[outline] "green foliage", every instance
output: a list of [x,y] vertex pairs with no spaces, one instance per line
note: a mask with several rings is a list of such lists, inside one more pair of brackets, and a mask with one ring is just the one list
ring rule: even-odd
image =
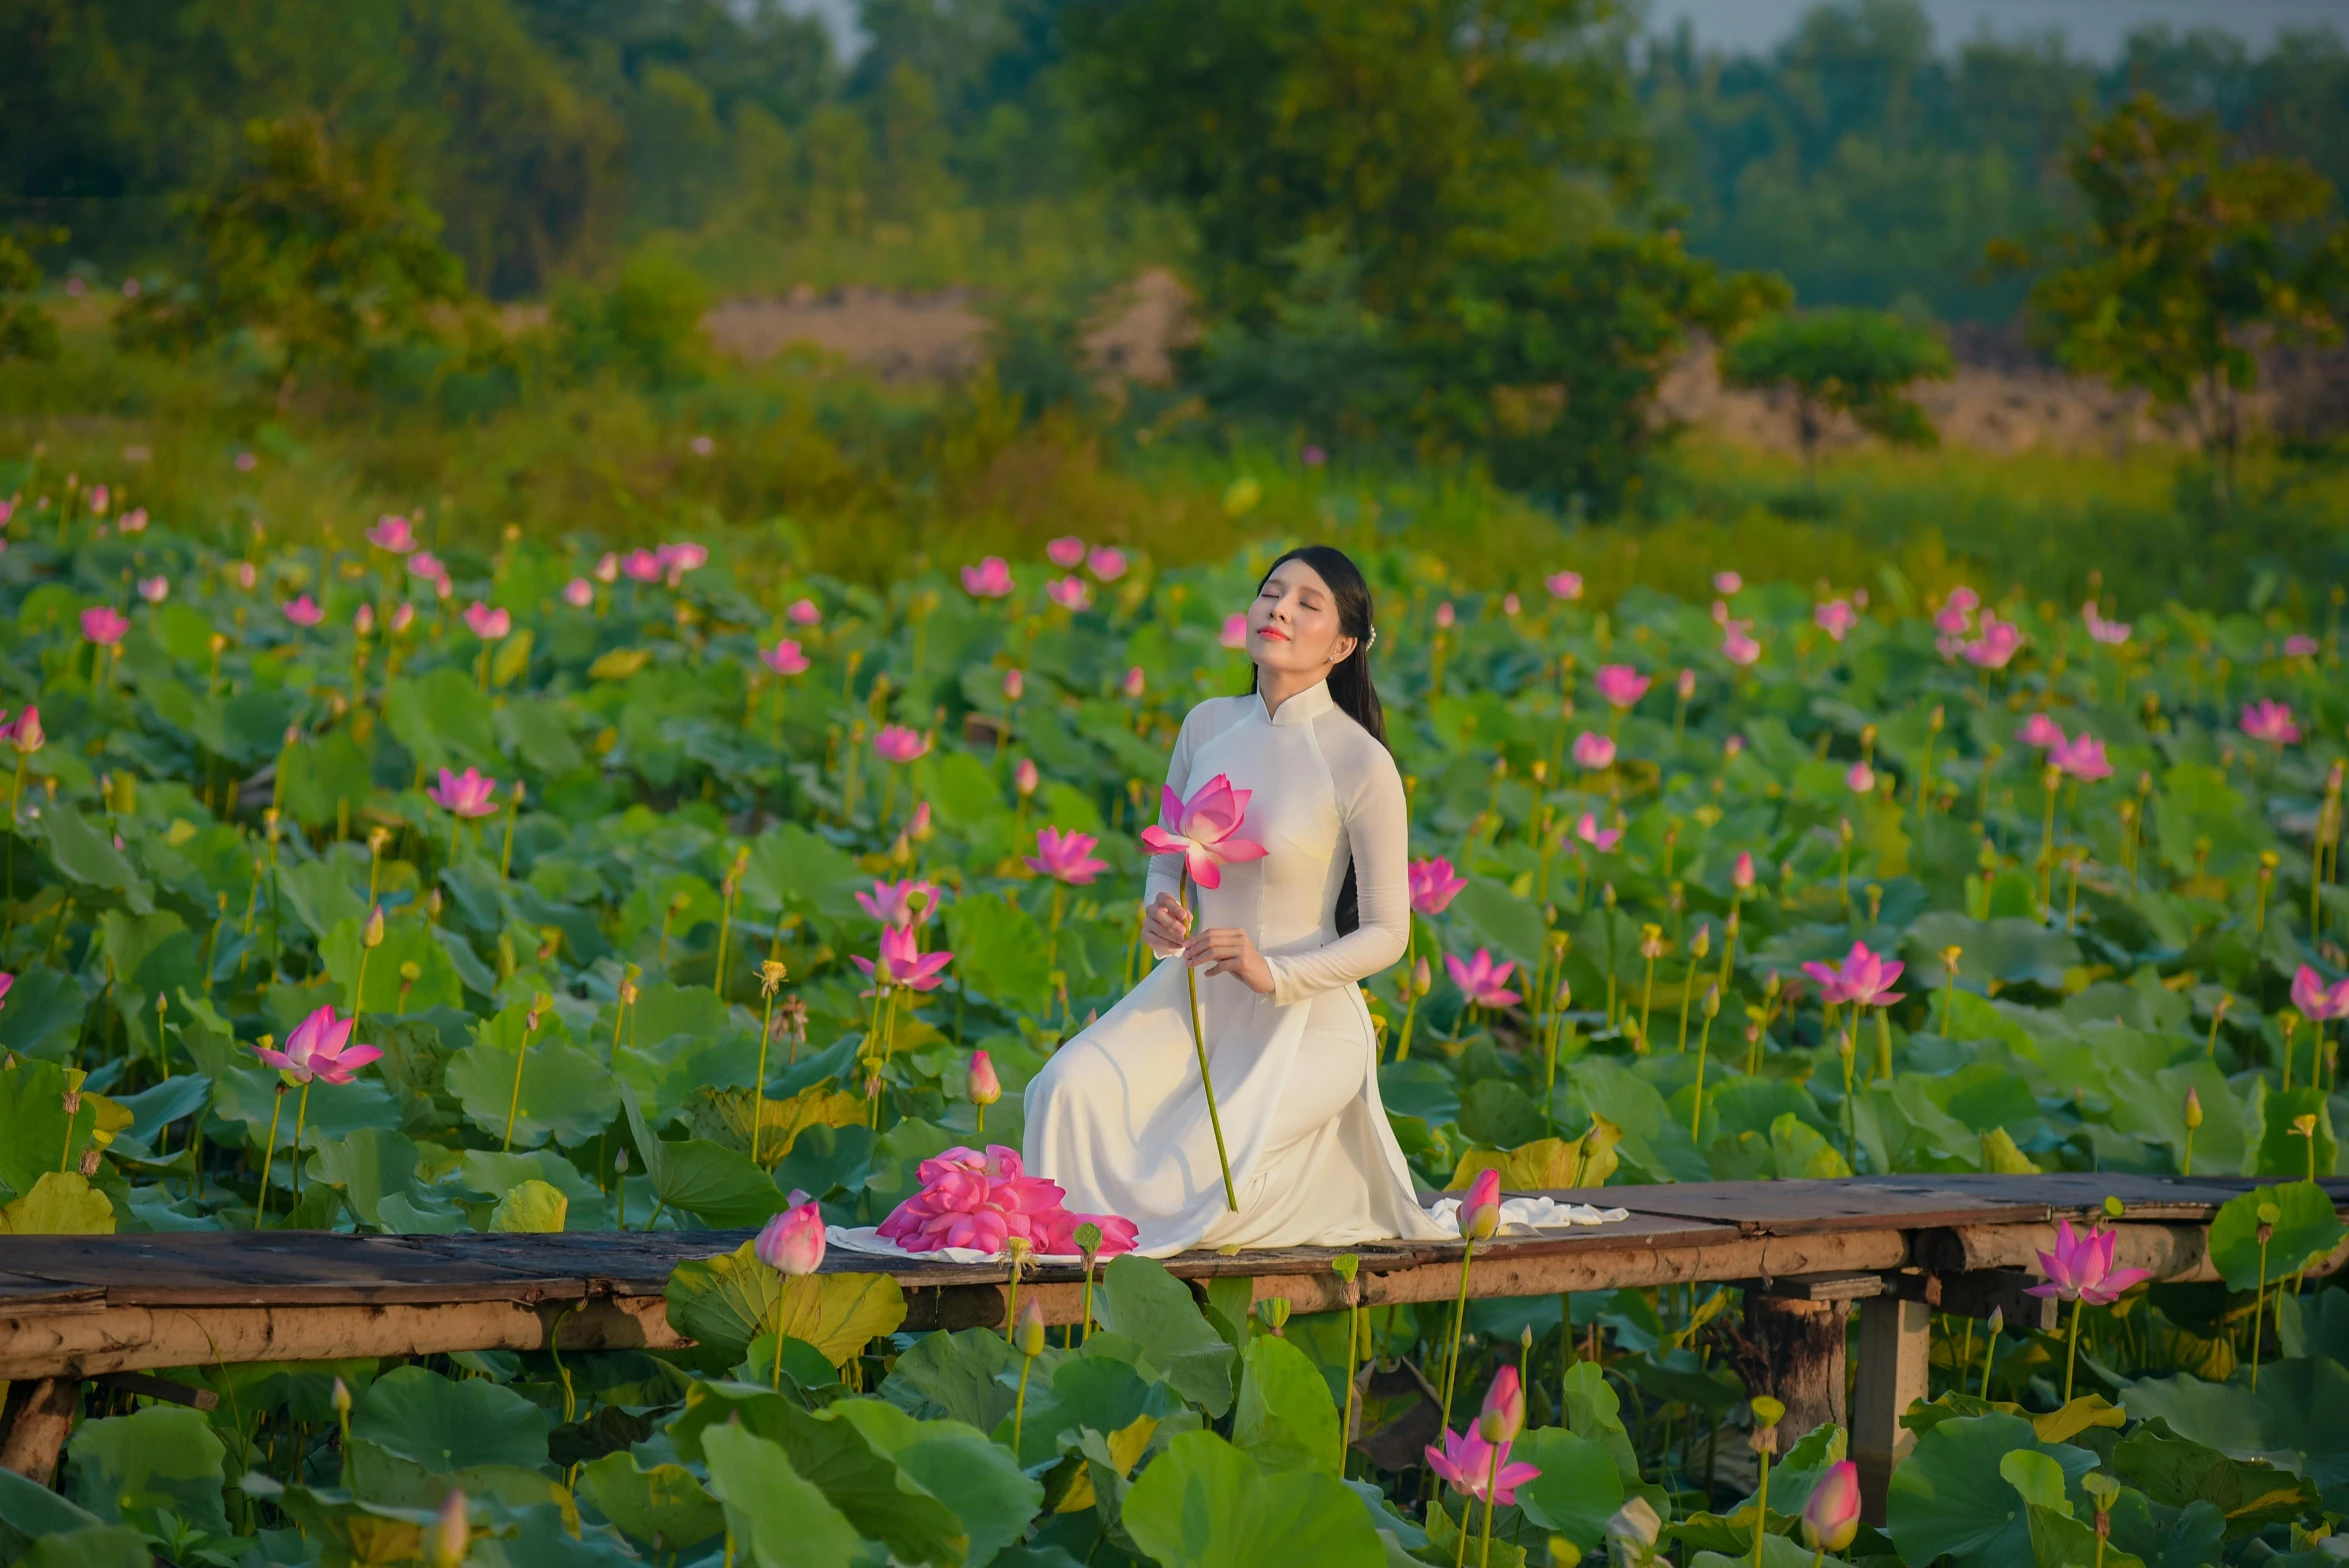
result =
[[1814,465],[1826,417],[1839,414],[1851,417],[1861,428],[1895,445],[1933,445],[1938,437],[1922,410],[1904,394],[1919,379],[1948,379],[1955,363],[1937,333],[1891,316],[1866,310],[1841,309],[1767,318],[1733,340],[1720,359],[1725,384],[1762,389],[1786,387],[1795,395],[1799,436],[1807,465]]
[[1169,1568],[1208,1568],[1236,1562],[1278,1562],[1300,1568],[1333,1568],[1376,1560],[1380,1547],[1362,1506],[1334,1477],[1310,1469],[1265,1475],[1241,1452],[1211,1432],[1191,1432],[1174,1438],[1161,1458],[1146,1469],[1125,1499],[1122,1515],[1126,1529],[1151,1558]]
[[571,289],[558,296],[554,311],[557,355],[568,374],[588,380],[606,372],[650,388],[669,388],[694,381],[707,371],[708,350],[701,336],[701,319],[710,302],[701,278],[668,251],[644,250],[633,256],[607,290]]
[[65,235],[60,231],[45,235],[23,235],[0,231],[0,363],[12,358],[46,361],[58,358],[62,344],[55,323],[34,296],[43,275],[32,251],[43,244],[63,244]]

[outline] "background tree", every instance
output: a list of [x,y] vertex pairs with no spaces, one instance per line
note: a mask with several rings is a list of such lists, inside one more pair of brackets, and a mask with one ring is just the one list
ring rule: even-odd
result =
[[[2034,282],[2030,296],[2035,332],[2071,370],[2147,392],[2158,406],[2184,414],[2214,462],[2222,495],[2231,495],[2243,434],[2242,399],[2258,387],[2259,353],[2265,348],[2339,341],[2349,293],[2349,232],[2334,213],[2334,187],[2306,163],[2269,156],[2232,157],[2213,118],[2176,115],[2148,94],[2139,94],[2089,131],[2070,164],[2084,207],[2084,226],[2052,248],[2053,269]],[[2019,245],[1994,246],[1995,261],[2028,266],[2033,258]]]
[[35,297],[44,275],[33,254],[33,248],[64,243],[64,234],[35,233],[21,236],[0,230],[0,361],[11,359],[56,360],[61,349],[58,327]]
[[1955,365],[1947,345],[1936,332],[1881,312],[1862,309],[1835,309],[1767,318],[1731,342],[1721,356],[1721,376],[1726,385],[1761,390],[1784,388],[1792,391],[1808,483],[1815,489],[1817,448],[1829,416],[1845,414],[1870,433],[1896,445],[1929,446],[1937,441],[1936,431],[1922,409],[1905,394],[1916,381],[1948,379]]

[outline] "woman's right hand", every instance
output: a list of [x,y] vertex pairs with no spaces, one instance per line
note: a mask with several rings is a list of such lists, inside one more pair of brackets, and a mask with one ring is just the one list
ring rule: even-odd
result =
[[1187,941],[1192,922],[1191,914],[1171,895],[1161,892],[1147,908],[1145,923],[1145,939],[1156,955],[1163,957],[1182,948]]

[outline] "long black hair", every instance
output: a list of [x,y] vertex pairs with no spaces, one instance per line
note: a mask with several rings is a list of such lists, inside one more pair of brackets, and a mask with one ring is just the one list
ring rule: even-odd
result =
[[[1342,634],[1355,640],[1353,650],[1332,669],[1326,680],[1333,701],[1384,747],[1388,743],[1383,708],[1372,679],[1369,658],[1377,627],[1370,587],[1357,566],[1342,550],[1318,543],[1289,550],[1269,565],[1259,584],[1258,593],[1275,569],[1296,559],[1316,571],[1331,592]],[[1335,925],[1340,934],[1350,934],[1359,927],[1359,901],[1356,871],[1351,862],[1336,905]],[[1250,691],[1256,691],[1256,672],[1252,669]]]

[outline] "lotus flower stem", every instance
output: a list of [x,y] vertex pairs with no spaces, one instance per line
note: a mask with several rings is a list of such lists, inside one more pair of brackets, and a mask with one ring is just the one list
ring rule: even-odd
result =
[[1015,1399],[1015,1425],[1012,1449],[1015,1460],[1020,1451],[1024,1424],[1024,1410],[1025,1392],[1036,1357],[1024,1356],[1017,1393]]
[[[1237,1214],[1238,1206],[1204,1041],[1203,1020],[1199,1002],[1196,970],[1186,959],[1184,965],[1192,1030],[1207,1108],[1219,1159],[1219,1164],[1228,1210]],[[1191,912],[1189,893],[1191,882],[1187,862],[1179,886],[1180,901],[1187,914]]]
[[302,1193],[303,1162],[301,1152],[306,1120],[306,1104],[311,1085],[310,1080],[304,1080],[297,1102],[297,1124],[293,1146],[293,1187],[295,1202],[299,1203]]
[[1761,1568],[1764,1540],[1767,1533],[1767,1499],[1771,1453],[1768,1448],[1762,1448],[1757,1455],[1760,1467],[1758,1488],[1756,1498],[1756,1518],[1752,1560],[1755,1568]]
[[1464,1328],[1465,1305],[1476,1238],[1466,1237],[1447,1354],[1442,1396],[1440,1430],[1449,1430],[1449,1415],[1454,1393],[1460,1342]]
[[1488,1478],[1480,1548],[1480,1568],[1489,1568],[1490,1554],[1496,1495],[1498,1487],[1497,1476],[1504,1444],[1496,1443],[1489,1448]]
[[[2085,1302],[2083,1297],[2075,1297],[2067,1337],[2066,1379],[2064,1389],[2064,1402],[2067,1406],[2072,1400],[2081,1314]],[[2257,1319],[2255,1305],[2254,1332],[2256,1337]],[[2256,1390],[2256,1366],[2254,1372],[2254,1393]]]
[[1709,1034],[1719,1006],[1719,997],[1717,989],[1708,993],[1700,1033],[1699,1058],[1692,1111],[1691,1130],[1692,1143],[1698,1140],[1700,1133],[1705,1079],[1709,1052]]
[[1879,1069],[1883,1080],[1888,1084],[1894,1081],[1894,1071],[1891,1036],[1889,1030],[1889,1007],[1877,1007],[1876,1014],[1878,1023]]
[[266,1148],[254,1229],[259,1230],[267,1209],[277,1130],[286,1088],[281,1079],[276,1089],[273,1101],[272,1120]]
[[[2250,1390],[2256,1396],[2260,1369],[2263,1331],[2265,1270],[2271,1227],[2262,1222],[2257,1231],[2259,1250],[2259,1269],[2255,1292],[2254,1314],[2251,1323],[2252,1348]],[[2067,1403],[2069,1396],[2069,1379],[2067,1374]]]
[[517,1063],[510,1097],[509,1110],[505,1125],[502,1152],[510,1152],[514,1126],[518,1114],[519,1096],[525,1060],[532,1030],[530,1026],[526,1026],[525,1034],[517,1050]]

